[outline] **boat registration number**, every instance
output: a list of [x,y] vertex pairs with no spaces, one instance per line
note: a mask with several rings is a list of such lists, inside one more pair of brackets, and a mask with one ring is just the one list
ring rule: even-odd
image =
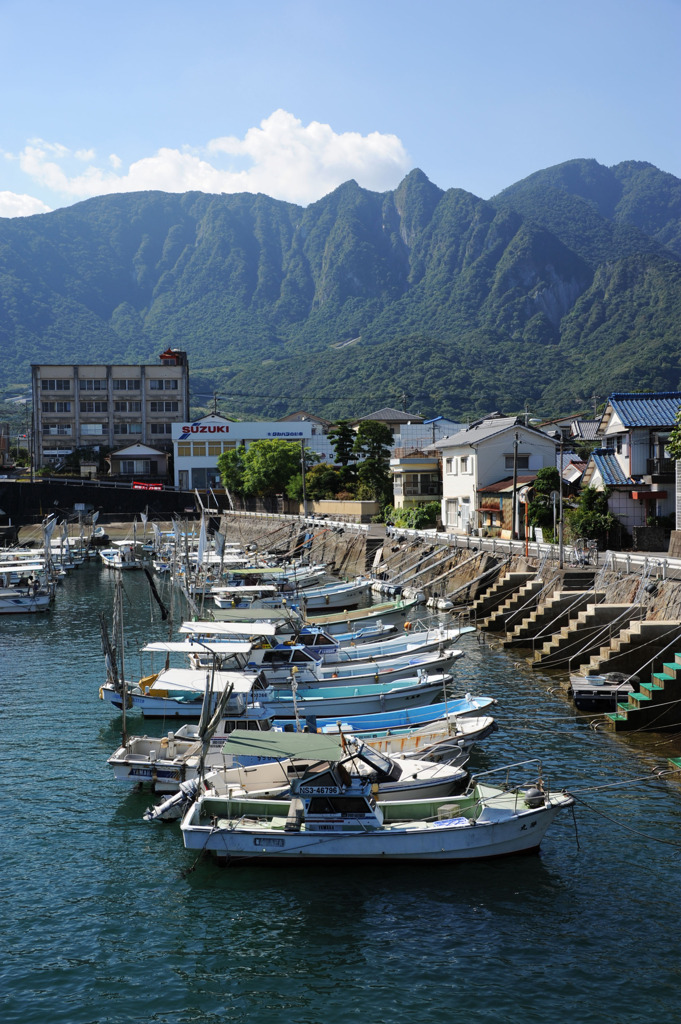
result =
[[259,847],[283,847],[285,843],[284,839],[276,838],[253,838],[254,846]]
[[326,786],[307,786],[303,787],[301,786],[299,791],[301,795],[338,795],[342,792],[338,787]]

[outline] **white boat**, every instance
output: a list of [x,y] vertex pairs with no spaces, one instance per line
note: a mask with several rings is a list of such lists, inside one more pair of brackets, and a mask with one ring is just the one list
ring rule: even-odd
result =
[[305,620],[307,625],[323,629],[333,635],[340,632],[345,632],[351,629],[370,625],[378,620],[391,623],[398,622],[403,619],[408,621],[408,616],[415,611],[418,602],[414,599],[406,600],[399,599],[380,603],[344,612],[335,612],[322,615],[306,613]]
[[452,680],[451,675],[441,674],[430,675],[422,671],[417,677],[402,678],[391,683],[367,685],[304,687],[297,692],[293,691],[269,689],[267,694],[259,695],[259,704],[273,717],[284,719],[299,719],[335,717],[342,719],[345,715],[362,714],[371,714],[431,704]]
[[142,569],[143,567],[141,560],[137,558],[135,544],[127,542],[116,542],[116,547],[102,548],[98,552],[104,565],[108,568],[119,570],[127,570]]
[[352,582],[331,584],[318,588],[308,588],[298,593],[296,598],[306,616],[309,612],[338,610],[356,609],[365,595],[369,592],[371,585],[371,580],[359,578]]
[[49,609],[52,598],[49,590],[40,588],[38,584],[32,584],[25,587],[20,586],[12,587],[0,587],[0,614],[27,614],[44,612]]
[[367,729],[344,727],[337,722],[322,729],[324,733],[346,732],[357,736],[374,749],[394,756],[415,757],[427,761],[451,761],[459,758],[462,753],[468,753],[474,744],[481,741],[496,730],[496,724],[492,716],[464,717],[456,713],[446,712],[435,720],[421,725],[376,729]]
[[[310,733],[271,731],[257,732],[235,728],[217,747],[213,736],[203,767],[206,784],[216,796],[290,797],[291,779],[303,775],[314,761],[333,752],[333,756],[346,762],[347,767],[373,779],[381,799],[449,796],[466,786],[468,775],[462,766],[465,756],[461,754],[458,765],[441,764],[387,755],[352,737],[332,737]],[[152,781],[156,791],[178,791],[181,782],[198,777],[201,753],[198,740],[193,743],[194,750],[187,756],[180,755],[182,741],[170,733],[165,748],[166,757],[163,763],[145,761],[143,746],[138,737],[119,749],[108,759],[116,778],[126,782]],[[160,742],[157,738],[149,753],[159,753]]]
[[472,778],[466,791],[452,798],[376,802],[371,782],[330,760],[313,766],[301,779],[293,779],[291,802],[244,800],[203,793],[190,805],[180,825],[186,849],[208,851],[227,861],[243,860],[263,862],[321,860],[376,860],[385,861],[482,859],[536,850],[555,816],[574,802],[568,793],[552,793],[542,780],[541,765],[535,761],[501,769],[506,780],[511,769],[533,769],[537,776],[510,789],[507,784],[492,785],[488,773]]
[[249,669],[260,668],[265,674],[268,682],[274,687],[282,686],[289,687],[293,672],[302,694],[310,684],[316,687],[329,686],[357,686],[392,682],[415,675],[419,672],[442,672],[463,656],[463,651],[449,648],[376,661],[361,659],[339,663],[326,664],[303,647],[294,645],[251,651],[248,664]]

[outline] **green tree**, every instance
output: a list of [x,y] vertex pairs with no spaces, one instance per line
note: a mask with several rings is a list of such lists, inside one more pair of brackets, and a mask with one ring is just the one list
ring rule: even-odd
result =
[[669,453],[669,457],[677,461],[681,460],[681,406],[676,415],[674,425],[671,431],[666,445],[666,449]]
[[390,451],[393,441],[392,433],[385,423],[368,420],[359,423],[354,444],[354,451],[361,460],[357,472],[359,482],[358,497],[365,497],[384,503],[389,502],[392,496],[392,480],[389,472],[390,458]]
[[580,493],[577,507],[565,513],[565,519],[570,539],[584,538],[589,539],[596,539],[602,542],[607,542],[609,533],[620,525],[615,516],[610,512],[608,501],[610,493],[608,489],[601,491],[593,487],[584,487]]
[[222,453],[217,460],[217,467],[220,472],[223,485],[231,494],[244,495],[245,450],[242,446]]
[[551,493],[560,491],[560,475],[556,467],[545,467],[538,471],[532,490],[532,496],[528,506],[528,519],[529,525],[538,526],[544,529],[553,529],[553,503],[551,499]]
[[301,471],[301,446],[296,442],[263,439],[252,442],[244,457],[244,471],[243,478],[244,494],[260,496],[285,493],[288,482]]
[[341,466],[341,473],[344,486],[350,485],[356,479],[356,465],[357,455],[355,449],[356,434],[347,420],[337,420],[327,434],[332,443],[336,463]]

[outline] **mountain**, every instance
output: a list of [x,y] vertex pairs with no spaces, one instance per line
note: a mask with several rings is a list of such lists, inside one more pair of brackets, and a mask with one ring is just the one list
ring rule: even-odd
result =
[[0,342],[3,351],[2,384],[24,386],[33,362],[151,362],[169,345],[188,350],[195,405],[201,408],[218,392],[222,411],[233,415],[275,417],[303,408],[331,418],[353,416],[406,399],[411,409],[463,418],[498,408],[510,412],[528,408],[536,415],[582,411],[614,390],[677,390],[681,385],[678,332],[681,321],[681,181],[645,163],[627,162],[608,169],[592,160],[574,160],[533,174],[486,201],[460,189],[440,190],[419,170],[412,171],[393,192],[372,193],[351,180],[306,209],[259,195],[136,193],[101,197],[47,214],[0,221]]

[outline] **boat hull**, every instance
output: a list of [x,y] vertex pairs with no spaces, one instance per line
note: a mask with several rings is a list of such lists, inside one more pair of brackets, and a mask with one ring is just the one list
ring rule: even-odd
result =
[[528,809],[502,821],[478,819],[474,822],[458,815],[435,822],[410,822],[400,825],[390,825],[371,831],[356,829],[333,831],[314,829],[288,832],[281,828],[245,824],[243,820],[220,820],[214,825],[197,825],[192,819],[196,806],[184,819],[181,826],[185,848],[193,850],[206,850],[223,859],[267,863],[282,861],[331,860],[430,861],[479,860],[537,851],[547,830],[559,812],[572,803],[572,798],[561,795],[539,809]]

